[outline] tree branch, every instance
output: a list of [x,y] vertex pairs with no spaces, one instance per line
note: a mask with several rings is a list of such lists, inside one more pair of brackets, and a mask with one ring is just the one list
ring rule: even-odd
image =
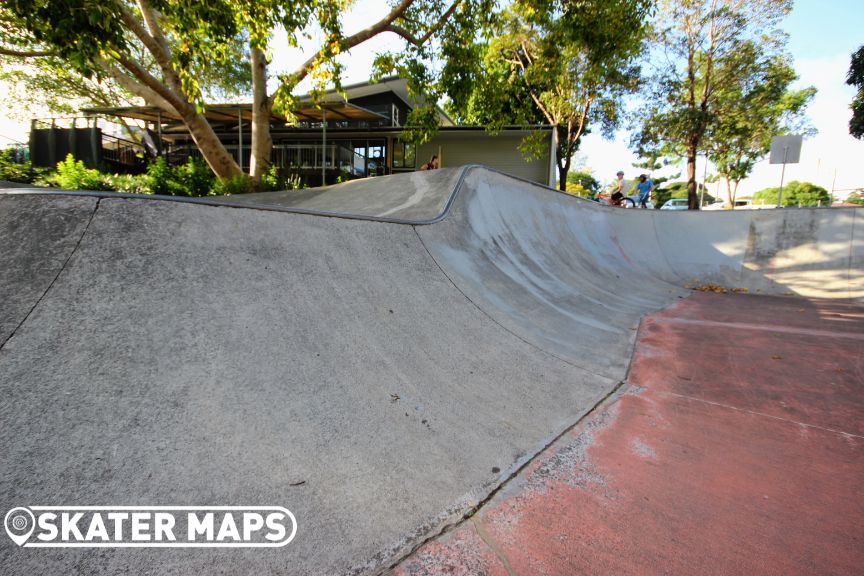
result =
[[38,57],[43,57],[48,56],[53,53],[49,51],[45,51],[33,50],[23,51],[15,50],[3,47],[0,47],[0,55],[8,56],[25,58]]
[[[416,0],[402,0],[389,14],[376,23],[342,40],[343,51],[347,51],[381,33],[387,31],[397,34],[409,42],[418,46],[423,44],[445,24],[447,20],[463,0],[456,0],[431,28],[419,39],[404,27],[394,24]],[[319,59],[321,52],[320,50],[308,59],[290,75],[295,85],[303,80]],[[270,96],[269,101],[272,106],[276,94]]]
[[[343,41],[344,49],[347,50],[375,36],[383,31],[398,18],[413,4],[415,0],[402,0],[387,16],[375,24],[350,36]],[[295,85],[304,79],[319,58],[320,51],[305,61],[295,72],[291,74],[295,81]]]
[[[179,77],[172,64],[170,51],[144,28],[138,20],[126,7],[121,0],[115,0],[120,10],[122,20],[127,26],[141,41],[147,49],[153,56],[161,69],[171,89],[177,92],[177,94],[182,94],[182,86]],[[130,70],[137,77],[136,73]]]
[[170,57],[170,50],[166,39],[157,19],[155,11],[150,7],[147,0],[137,0],[137,3],[141,12],[150,35],[160,44],[164,52]]
[[166,102],[171,108],[165,111],[173,111],[182,116],[184,111],[188,110],[191,105],[183,98],[175,93],[153,76],[137,62],[123,55],[117,57],[118,62],[125,68],[138,80],[145,86],[154,92]]
[[137,79],[125,74],[114,65],[107,61],[103,61],[100,63],[103,70],[119,85],[128,91],[144,100],[147,104],[158,107],[169,113],[176,113],[172,105],[165,98],[149,87]]

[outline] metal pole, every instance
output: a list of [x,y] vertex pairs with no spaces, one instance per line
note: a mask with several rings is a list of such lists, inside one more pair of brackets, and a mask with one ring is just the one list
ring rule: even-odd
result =
[[777,209],[782,207],[782,197],[783,185],[785,173],[785,167],[788,151],[788,146],[784,146],[784,159],[781,172],[781,180],[778,195]]
[[322,109],[322,128],[323,126],[322,136],[322,186],[326,185],[326,131],[327,127],[326,114],[326,105]]
[[242,117],[242,110],[238,108],[238,161],[239,167],[242,173],[244,171],[243,160],[243,140]]
[[157,156],[161,157],[163,153],[162,130],[162,124],[161,109],[157,113],[157,134],[158,138],[157,147]]

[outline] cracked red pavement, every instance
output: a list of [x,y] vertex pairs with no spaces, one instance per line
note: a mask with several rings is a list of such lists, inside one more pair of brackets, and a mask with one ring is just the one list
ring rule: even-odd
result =
[[428,543],[396,568],[398,575],[748,574],[862,574],[864,555],[864,306],[850,303],[786,298],[700,293],[642,321],[628,381],[620,392],[540,455],[470,519],[451,532]]

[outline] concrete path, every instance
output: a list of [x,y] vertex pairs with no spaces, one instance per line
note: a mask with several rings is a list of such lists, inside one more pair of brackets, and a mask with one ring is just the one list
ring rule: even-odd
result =
[[251,198],[190,201],[109,194],[12,190],[0,197],[0,406],[0,510],[33,505],[284,505],[297,516],[298,536],[280,550],[30,550],[1,539],[0,566],[4,574],[60,573],[373,574],[387,569],[432,535],[459,523],[503,483],[617,388],[625,378],[640,317],[686,298],[691,284],[860,299],[864,294],[862,225],[856,209],[719,214],[673,214],[603,207],[478,167],[341,185],[322,191]]
[[798,299],[700,294],[643,320],[628,381],[605,403],[502,487],[479,511],[453,531],[426,544],[393,572],[400,576],[440,575],[707,574],[773,575],[860,574],[864,560],[864,386],[864,306]]

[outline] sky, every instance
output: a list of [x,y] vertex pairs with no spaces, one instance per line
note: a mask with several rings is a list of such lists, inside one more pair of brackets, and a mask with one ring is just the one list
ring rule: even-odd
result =
[[[854,96],[854,88],[845,84],[851,53],[864,43],[864,4],[859,0],[798,0],[782,27],[789,35],[788,49],[792,56],[799,79],[794,88],[815,86],[818,91],[806,113],[818,134],[803,141],[800,163],[786,165],[784,178],[787,183],[792,180],[809,181],[839,191],[864,187],[864,142],[851,137],[848,132],[848,122],[851,116],[849,106]],[[641,170],[631,165],[639,160],[628,150],[629,134],[621,130],[611,141],[594,134],[586,136],[581,145],[585,165],[602,182],[613,179],[619,169],[624,170],[627,178],[637,175]],[[757,165],[748,179],[740,184],[738,195],[744,196],[767,187],[779,187],[782,165],[769,165],[767,159]],[[701,157],[697,163],[697,178],[702,179],[704,164]],[[673,168],[673,172],[683,172],[683,166]],[[713,193],[717,183],[707,188]]]
[[[804,139],[800,163],[786,166],[785,181],[806,180],[839,192],[864,187],[864,141],[857,140],[848,135],[849,106],[854,96],[853,88],[845,84],[851,53],[864,43],[864,6],[860,0],[798,0],[783,26],[789,37],[788,48],[800,79],[795,87],[816,86],[818,93],[806,111],[810,121],[819,133]],[[630,135],[622,129],[609,141],[595,132],[583,138],[579,161],[602,182],[611,181],[618,170],[624,170],[628,178],[637,176],[640,170],[632,165],[639,161],[628,148]],[[358,47],[344,58],[345,68],[343,85],[367,80],[375,53],[400,44],[393,34],[384,34]],[[348,34],[384,16],[388,10],[385,0],[360,0],[343,20]],[[763,188],[780,185],[781,166],[768,164],[767,159],[757,165],[749,178],[740,184],[739,195],[748,195]],[[28,125],[9,120],[4,107],[0,111],[0,147],[13,140],[26,141]],[[306,59],[301,51],[282,48],[284,44],[277,36],[274,42],[274,69],[290,70]],[[9,96],[0,85],[0,102],[9,103]],[[697,167],[697,174],[700,179],[705,165],[700,157]],[[304,46],[310,51],[317,44],[314,38]],[[672,173],[682,171],[683,166],[669,169]],[[716,184],[708,187],[712,192]]]

